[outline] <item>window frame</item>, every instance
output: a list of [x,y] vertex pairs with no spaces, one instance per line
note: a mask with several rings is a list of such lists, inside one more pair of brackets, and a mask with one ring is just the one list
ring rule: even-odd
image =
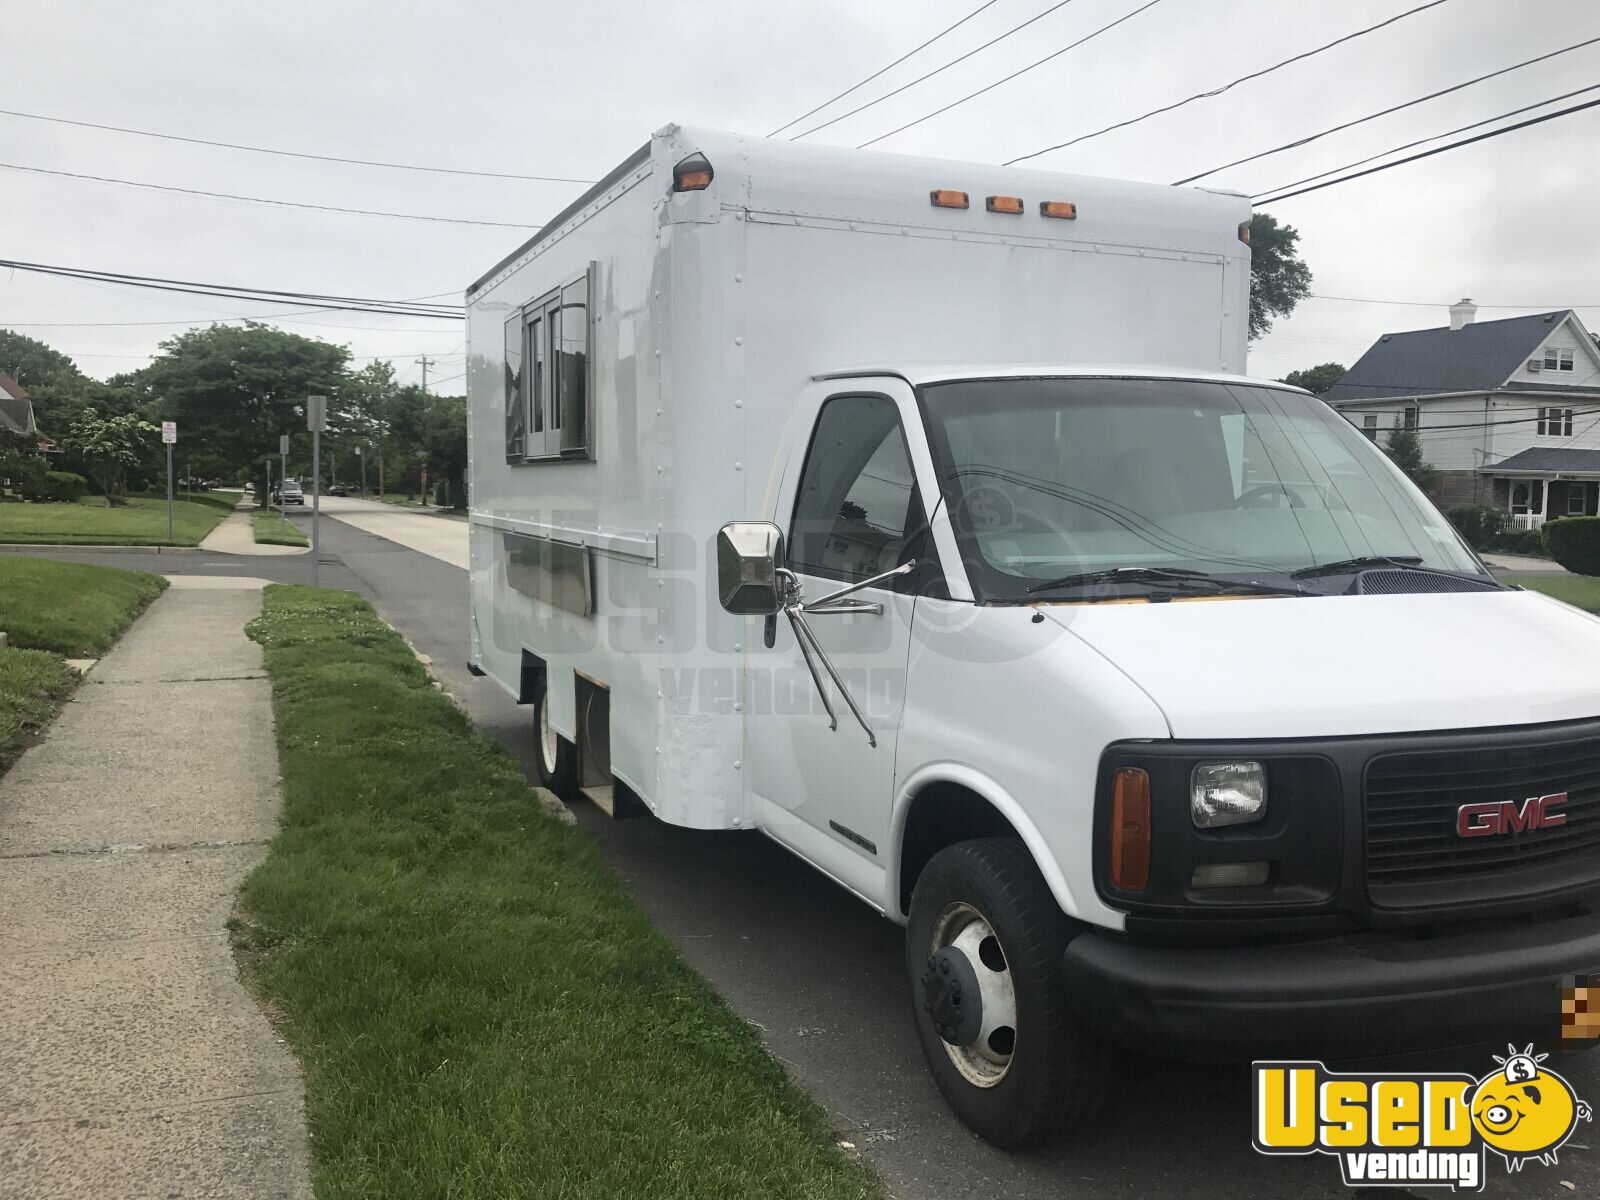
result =
[[[1569,481],[1567,488],[1567,515],[1584,515],[1587,510],[1587,502],[1588,484],[1584,481]],[[1578,501],[1575,508],[1573,504],[1574,500]]]
[[1362,421],[1361,432],[1371,441],[1376,443],[1378,438],[1378,415],[1374,413],[1362,414]]
[[857,583],[871,575],[858,576],[821,564],[799,564],[794,558],[797,525],[807,471],[825,412],[832,403],[844,400],[878,400],[888,404],[894,412],[896,426],[905,449],[911,484],[897,564],[915,558],[917,565],[913,571],[878,585],[898,594],[927,591],[933,580],[942,586],[945,576],[932,535],[928,512],[903,411],[893,396],[881,391],[849,390],[827,395],[816,409],[795,479],[783,541],[785,565],[797,573],[847,584]]
[[1420,427],[1420,406],[1408,406],[1402,409],[1400,425],[1403,429],[1411,431],[1418,431]]
[[1540,406],[1536,423],[1536,437],[1572,437],[1573,419],[1574,410],[1570,407],[1548,407]]
[[[506,454],[508,464],[521,465],[577,459],[594,460],[592,440],[594,395],[593,380],[595,354],[594,283],[599,264],[591,262],[585,272],[569,279],[514,309],[505,323],[519,322],[521,366],[519,374],[517,401],[522,411],[522,454],[512,452],[509,414]],[[582,353],[563,349],[563,345],[580,340],[563,338],[573,310],[582,312]],[[577,355],[582,361],[574,394],[571,382],[563,386],[564,364]],[[564,299],[574,287],[582,287],[582,304]],[[575,395],[576,405],[565,404]]]

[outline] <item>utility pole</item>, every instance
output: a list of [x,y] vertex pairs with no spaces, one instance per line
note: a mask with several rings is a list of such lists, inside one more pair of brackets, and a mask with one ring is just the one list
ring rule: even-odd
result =
[[306,414],[308,430],[312,433],[312,550],[312,586],[318,586],[318,560],[320,553],[319,519],[320,515],[320,448],[321,434],[326,430],[326,397],[318,395],[306,397]]
[[428,368],[432,365],[436,365],[436,361],[425,356],[413,361],[420,364],[422,372],[421,377],[421,387],[424,394],[427,395],[427,376]]

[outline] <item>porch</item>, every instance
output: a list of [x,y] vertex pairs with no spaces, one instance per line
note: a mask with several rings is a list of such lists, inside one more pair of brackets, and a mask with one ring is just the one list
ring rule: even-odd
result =
[[1490,504],[1509,513],[1511,528],[1527,530],[1537,529],[1548,521],[1562,517],[1600,515],[1600,451],[1559,448],[1536,448],[1513,455],[1502,462],[1480,468],[1478,473],[1491,478]]

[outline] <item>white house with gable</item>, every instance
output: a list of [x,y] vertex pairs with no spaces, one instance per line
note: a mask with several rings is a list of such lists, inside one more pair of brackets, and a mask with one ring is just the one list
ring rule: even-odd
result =
[[1555,516],[1600,514],[1600,349],[1574,311],[1563,310],[1477,323],[1470,299],[1451,306],[1449,326],[1384,334],[1322,398],[1380,444],[1396,425],[1417,429],[1425,461],[1438,471],[1434,494],[1443,507],[1474,503],[1506,508],[1519,526],[1530,529]]

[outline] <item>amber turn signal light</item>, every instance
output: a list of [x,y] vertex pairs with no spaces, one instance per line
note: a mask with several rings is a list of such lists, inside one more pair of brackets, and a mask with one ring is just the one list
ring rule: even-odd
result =
[[1076,218],[1077,212],[1075,203],[1062,201],[1045,201],[1040,203],[1040,215],[1046,217],[1072,220]]
[[930,192],[930,202],[932,206],[945,208],[960,209],[967,209],[969,205],[969,198],[967,192],[947,189],[936,189]]
[[1148,774],[1139,768],[1119,768],[1114,775],[1110,835],[1110,871],[1113,884],[1122,891],[1137,892],[1145,889],[1149,881],[1150,838],[1150,795]]
[[1023,210],[1023,201],[1020,197],[991,195],[986,198],[986,208],[989,212],[1009,214],[1021,214]]
[[674,192],[680,193],[707,189],[714,178],[713,168],[703,154],[696,153],[679,162],[674,169]]

